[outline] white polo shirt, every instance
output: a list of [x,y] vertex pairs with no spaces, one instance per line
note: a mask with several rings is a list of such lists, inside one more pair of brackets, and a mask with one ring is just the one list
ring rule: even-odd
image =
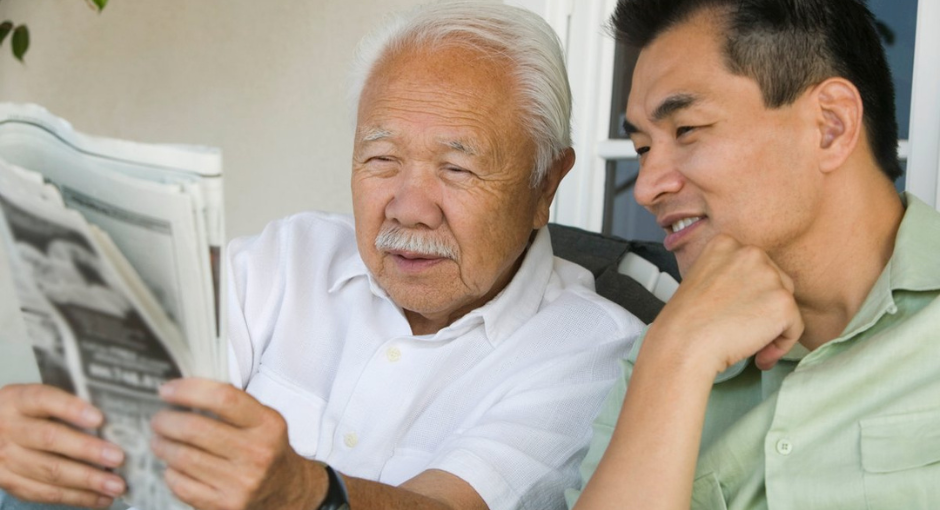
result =
[[351,216],[311,212],[297,215],[270,224],[259,236],[234,240],[229,248],[229,324],[233,381],[286,418],[291,446],[302,456],[323,460],[344,474],[397,485],[429,469],[446,470],[471,484],[493,510],[519,508],[539,510],[565,507],[563,489],[578,485],[577,468],[591,436],[591,423],[619,371],[619,363],[644,324],[621,308],[593,293],[593,277],[586,269],[553,256],[547,229],[539,231],[514,279],[496,298],[433,335],[413,335],[403,312],[375,282],[358,254]]

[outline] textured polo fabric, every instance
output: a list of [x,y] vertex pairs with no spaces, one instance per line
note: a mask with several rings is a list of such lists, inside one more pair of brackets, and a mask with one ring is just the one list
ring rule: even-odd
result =
[[618,360],[625,356],[643,324],[621,308],[593,293],[593,276],[581,267],[553,257],[547,228],[539,231],[511,283],[493,300],[433,335],[413,335],[403,313],[372,278],[358,254],[351,216],[306,212],[269,225],[259,236],[237,240],[230,245],[229,328],[235,382],[286,417],[290,442],[299,454],[324,461],[345,474],[397,485],[431,468],[447,471],[470,483],[493,510],[515,508],[547,509],[564,507],[563,490],[578,483],[577,467],[586,450],[592,420],[620,371]]
[[[855,510],[923,510],[940,508],[940,284],[940,214],[911,195],[905,195],[907,208],[896,239],[894,253],[861,307],[840,336],[810,353],[799,345],[770,371],[762,372],[748,362],[735,365],[716,379],[708,405],[693,490],[692,509]],[[639,340],[624,363],[624,376],[611,393],[594,425],[595,435],[581,469],[584,482],[591,476],[610,440],[640,346]],[[572,507],[580,491],[570,489],[566,495]]]

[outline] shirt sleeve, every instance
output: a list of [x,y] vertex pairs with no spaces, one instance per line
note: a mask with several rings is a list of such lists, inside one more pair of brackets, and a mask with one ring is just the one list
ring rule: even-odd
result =
[[564,494],[569,509],[573,507],[587,482],[594,473],[609,444],[619,416],[626,393],[627,381],[632,371],[633,364],[627,360],[621,361],[623,373],[607,396],[596,419],[593,424],[593,433],[587,453],[580,467],[581,480],[577,487],[567,489]]
[[622,358],[627,340],[614,341],[564,357],[536,373],[527,371],[511,379],[512,390],[497,402],[470,428],[454,436],[428,467],[450,472],[472,485],[492,510],[518,509],[547,510],[564,508],[563,490],[578,483],[577,467],[586,452],[590,434],[590,423],[620,371],[615,360]]

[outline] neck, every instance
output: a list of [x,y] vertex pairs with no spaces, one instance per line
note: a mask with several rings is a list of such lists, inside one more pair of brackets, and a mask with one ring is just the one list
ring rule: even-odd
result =
[[[827,183],[817,221],[802,241],[788,250],[790,256],[782,256],[780,265],[794,280],[796,299],[806,327],[800,342],[811,351],[839,336],[860,308],[892,255],[897,231],[904,212],[903,206],[892,184],[876,173],[865,180],[846,172],[836,173]],[[877,168],[868,168],[866,172],[879,172]]]
[[412,330],[412,334],[417,336],[424,335],[432,335],[454,322],[449,317],[441,318],[427,317],[418,313],[407,310],[403,310]]

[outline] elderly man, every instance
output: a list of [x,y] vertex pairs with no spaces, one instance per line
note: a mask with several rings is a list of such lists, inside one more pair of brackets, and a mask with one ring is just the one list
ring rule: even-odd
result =
[[[640,321],[593,293],[590,273],[553,257],[546,225],[554,192],[575,159],[569,140],[570,97],[561,50],[551,29],[532,13],[498,4],[448,3],[423,7],[400,17],[362,44],[352,182],[355,217],[307,212],[273,223],[257,237],[235,241],[230,248],[229,326],[235,387],[198,379],[173,381],[160,389],[165,401],[205,413],[163,412],[153,419],[153,451],[167,463],[166,484],[183,501],[201,509],[265,508],[301,509],[363,508],[544,509],[563,507],[562,489],[576,483],[576,471],[590,435],[590,423],[619,371],[617,363],[641,328]],[[90,465],[118,466],[122,453],[110,445],[53,421],[89,428],[101,426],[102,414],[75,398],[42,386],[15,386],[0,392],[0,486],[21,498],[102,507],[126,489],[118,477]]]
[[892,183],[899,175],[892,82],[872,16],[860,0],[621,0],[613,20],[617,30],[640,51],[627,108],[628,126],[642,162],[635,195],[667,230],[666,247],[674,252],[685,277],[682,286],[626,359],[624,381],[613,391],[595,427],[598,433],[582,469],[590,480],[574,508],[711,509],[940,509],[940,262],[940,214],[911,195],[897,196]]

